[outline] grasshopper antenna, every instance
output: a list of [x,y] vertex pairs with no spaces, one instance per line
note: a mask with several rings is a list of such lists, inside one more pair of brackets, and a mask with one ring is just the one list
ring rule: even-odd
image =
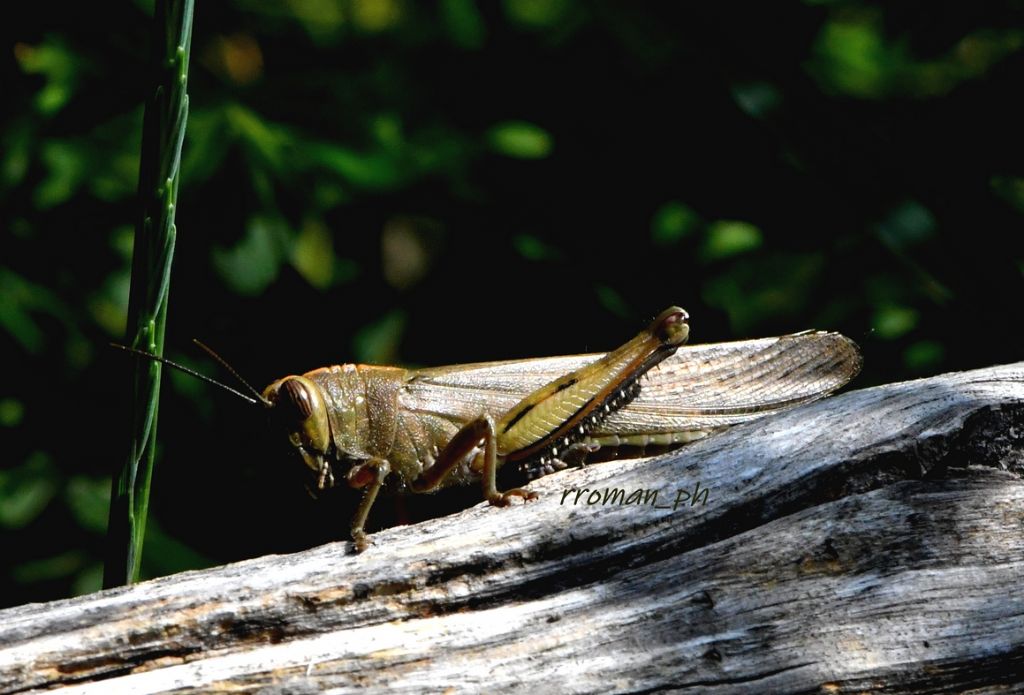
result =
[[[258,397],[254,398],[201,373],[160,356],[141,350],[115,343],[110,343],[111,346],[129,353],[161,363],[225,390],[253,404],[257,405],[261,403],[267,406],[271,405],[262,395],[252,390]],[[253,388],[246,383],[246,387]]]
[[209,347],[197,339],[193,338],[193,343],[207,353],[231,374],[254,395],[257,401],[268,407],[274,405],[251,385],[225,360]]

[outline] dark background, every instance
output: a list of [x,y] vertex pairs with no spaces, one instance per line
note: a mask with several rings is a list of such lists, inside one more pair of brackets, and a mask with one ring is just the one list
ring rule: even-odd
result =
[[[185,148],[167,338],[167,356],[229,380],[189,342],[200,336],[261,388],[274,378],[344,361],[429,365],[611,349],[672,303],[691,311],[693,343],[820,329],[840,330],[861,343],[866,363],[856,387],[1021,359],[1024,194],[1020,94],[1024,76],[1024,3],[901,2],[645,3],[538,0],[414,2],[398,0],[233,1],[197,4],[190,80],[191,114]],[[105,345],[123,339],[151,6],[139,2],[25,4],[0,27],[0,226],[0,344],[6,368],[0,393],[0,523],[4,606],[95,590],[100,582],[109,477],[127,454],[128,359]],[[253,407],[178,373],[165,380],[144,572],[151,576],[346,538],[354,494],[344,489],[310,501],[292,460]],[[377,503],[370,529],[477,502],[476,489]]]

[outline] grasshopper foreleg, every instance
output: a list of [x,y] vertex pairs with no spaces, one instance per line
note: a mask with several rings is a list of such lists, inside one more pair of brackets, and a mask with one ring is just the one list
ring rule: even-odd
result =
[[372,458],[352,466],[347,476],[349,485],[354,488],[366,488],[351,524],[351,534],[355,544],[356,552],[363,552],[369,544],[364,528],[369,512],[374,503],[378,493],[391,469],[390,464],[386,459],[378,458]]

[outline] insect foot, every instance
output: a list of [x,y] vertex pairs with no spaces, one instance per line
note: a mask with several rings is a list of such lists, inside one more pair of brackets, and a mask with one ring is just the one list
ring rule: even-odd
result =
[[507,491],[488,496],[488,501],[492,506],[504,507],[510,505],[512,497],[523,497],[524,503],[538,498],[538,493],[521,488],[514,488]]
[[354,550],[355,554],[359,554],[365,551],[369,547],[370,543],[367,534],[364,532],[353,532]]

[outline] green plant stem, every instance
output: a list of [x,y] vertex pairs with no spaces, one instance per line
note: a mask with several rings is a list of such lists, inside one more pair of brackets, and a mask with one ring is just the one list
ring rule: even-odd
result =
[[[154,15],[153,75],[157,86],[145,107],[139,180],[140,216],[136,228],[126,341],[133,347],[160,355],[163,349],[170,275],[176,232],[174,220],[182,147],[188,111],[187,81],[194,0],[157,0]],[[108,549],[104,575],[105,587],[134,583],[139,577],[155,453],[155,441],[161,366],[154,361],[136,360],[133,377],[131,439],[128,457],[113,480],[108,531]]]

